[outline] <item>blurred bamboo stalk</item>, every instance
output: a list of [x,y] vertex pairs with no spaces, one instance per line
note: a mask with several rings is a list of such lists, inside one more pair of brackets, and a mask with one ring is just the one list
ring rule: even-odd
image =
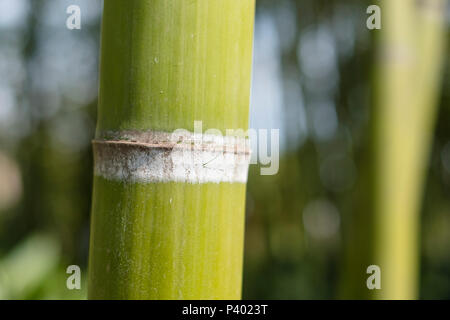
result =
[[[195,120],[203,120],[203,130],[214,128],[224,133],[226,129],[247,129],[248,123],[254,8],[254,0],[175,0],[171,1],[109,0],[103,4],[99,105],[96,140],[111,143],[111,131],[133,152],[134,145],[123,135],[128,131],[137,136],[156,132],[169,133],[181,128],[193,131]],[[96,299],[239,299],[241,295],[245,194],[245,182],[188,182],[176,180],[148,182],[113,179],[96,174],[94,180],[89,267],[89,298]],[[95,161],[101,163],[99,155],[101,144],[94,144]],[[131,166],[142,160],[130,153]],[[114,144],[110,144],[113,156],[120,151]],[[170,166],[156,169],[170,171]],[[152,162],[145,158],[144,165]]]
[[377,59],[375,77],[375,105],[374,146],[375,150],[374,187],[374,255],[372,263],[381,266],[381,290],[373,290],[373,298],[390,299],[418,299],[419,253],[419,214],[423,187],[437,109],[437,100],[441,82],[440,78],[444,55],[445,10],[446,0],[425,0],[421,1],[409,0],[382,0],[381,4],[382,14],[382,28],[377,36]]

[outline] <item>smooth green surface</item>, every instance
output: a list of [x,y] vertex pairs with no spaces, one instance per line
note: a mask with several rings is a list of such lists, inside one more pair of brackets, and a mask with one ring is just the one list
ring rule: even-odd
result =
[[380,53],[377,63],[376,84],[375,171],[375,235],[373,264],[379,265],[381,269],[382,289],[372,291],[375,298],[390,299],[418,299],[419,259],[419,218],[423,182],[425,178],[427,161],[433,133],[442,68],[445,41],[444,16],[444,0],[430,0],[419,2],[411,0],[397,1],[384,0],[380,2],[383,14],[383,26],[378,38]]
[[193,131],[195,119],[203,121],[203,129],[214,128],[221,130],[248,127],[248,119],[254,11],[254,0],[155,0],[151,1],[131,0],[107,0],[104,5],[102,32],[99,105],[97,134],[107,130],[131,129],[171,131],[182,128]]
[[[254,10],[254,0],[164,0],[142,1],[107,0],[104,4],[101,50],[100,83],[97,137],[101,138],[107,130],[155,130],[169,132],[179,128],[194,130],[194,120],[202,121],[203,130],[214,128],[225,133],[225,129],[248,129],[248,119]],[[245,194],[245,184],[216,184],[150,183],[146,184],[104,180],[95,176],[94,182],[89,269],[89,298],[100,299],[240,299],[241,293]]]
[[132,299],[240,299],[243,247],[245,184],[188,184],[178,183],[134,184],[108,181],[96,176],[94,193],[90,263],[89,298]]

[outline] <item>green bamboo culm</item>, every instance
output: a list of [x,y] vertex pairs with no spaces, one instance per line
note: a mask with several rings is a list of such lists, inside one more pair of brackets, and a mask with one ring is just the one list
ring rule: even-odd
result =
[[[194,121],[202,121],[203,130],[215,128],[225,133],[225,129],[247,129],[249,104],[254,8],[254,0],[151,0],[109,0],[104,3],[101,40],[100,85],[96,140],[105,140],[112,133],[120,136],[121,132],[170,132],[182,128],[194,131]],[[89,299],[240,299],[241,293],[244,223],[245,182],[212,182],[198,183],[174,181],[149,182],[110,179],[94,174],[94,185],[91,224],[88,295]]]
[[377,36],[378,57],[375,67],[375,136],[374,233],[374,254],[371,262],[381,267],[381,290],[372,290],[373,298],[390,299],[418,299],[419,253],[419,214],[422,190],[433,132],[444,55],[445,33],[445,25],[444,14],[449,1],[443,0],[381,0],[380,4],[382,11],[382,28]]

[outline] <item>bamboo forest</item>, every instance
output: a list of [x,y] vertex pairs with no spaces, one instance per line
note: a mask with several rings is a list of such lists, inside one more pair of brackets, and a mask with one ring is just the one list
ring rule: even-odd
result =
[[0,300],[84,300],[88,299],[175,300],[385,300],[450,299],[450,0],[0,0]]

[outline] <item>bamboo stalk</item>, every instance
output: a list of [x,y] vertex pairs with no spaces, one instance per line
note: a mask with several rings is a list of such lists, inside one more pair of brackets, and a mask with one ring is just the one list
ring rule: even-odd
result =
[[374,227],[375,235],[373,264],[381,266],[382,288],[374,291],[374,297],[385,299],[413,299],[418,297],[419,212],[422,188],[434,124],[444,49],[444,21],[443,17],[445,0],[431,0],[418,2],[413,0],[393,1],[382,0],[381,5],[383,16],[383,25],[378,38],[379,56],[376,75],[375,132],[375,223]]
[[[102,157],[121,155],[138,166],[139,158],[132,155],[141,152],[152,158],[154,154],[164,156],[163,148],[170,153],[172,147],[165,145],[154,148],[144,143],[127,141],[128,133],[139,139],[141,134],[169,133],[179,128],[194,131],[194,121],[201,120],[204,130],[215,128],[225,133],[226,129],[247,129],[254,12],[254,0],[231,1],[227,0],[175,0],[171,1],[109,0],[104,3],[102,30],[99,102],[96,141],[106,143],[111,150],[106,153],[100,143],[94,144],[95,161],[100,173],[113,172],[111,168],[102,167]],[[113,178],[97,173],[94,177],[89,270],[89,299],[239,299],[241,294],[245,191],[245,181],[218,182],[214,181],[170,180],[165,171],[159,168],[163,181],[131,180],[117,174]],[[120,147],[108,142],[112,136],[126,146]]]

